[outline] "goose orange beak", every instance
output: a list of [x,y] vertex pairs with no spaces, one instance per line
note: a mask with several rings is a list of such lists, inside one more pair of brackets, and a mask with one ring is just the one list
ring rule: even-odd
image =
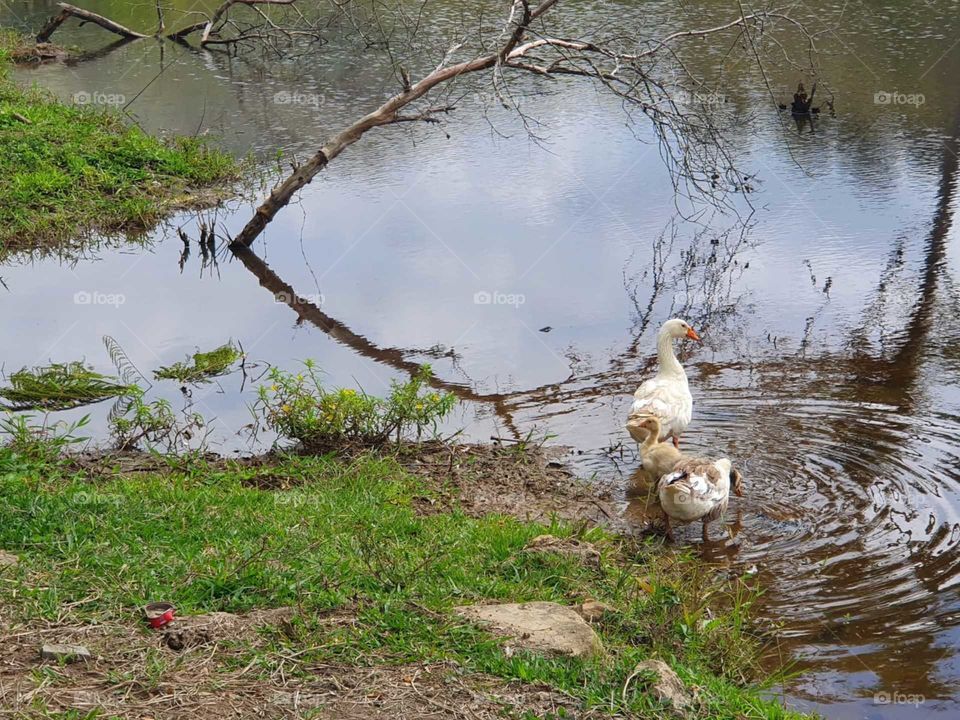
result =
[[687,337],[693,340],[697,341],[701,341],[700,337],[697,333],[692,327],[688,327],[686,334]]

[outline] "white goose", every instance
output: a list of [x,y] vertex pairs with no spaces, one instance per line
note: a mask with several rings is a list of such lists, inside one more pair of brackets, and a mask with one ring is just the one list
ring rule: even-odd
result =
[[[657,347],[659,368],[656,376],[644,382],[635,392],[630,418],[641,416],[655,416],[660,420],[661,430],[660,439],[672,438],[675,447],[679,446],[679,437],[690,423],[692,415],[692,398],[684,369],[674,353],[672,340],[685,337],[699,341],[700,337],[690,325],[681,319],[671,319],[664,323],[658,334]],[[631,429],[628,420],[628,431]]]
[[703,520],[703,541],[709,540],[708,524],[722,515],[727,508],[732,478],[734,492],[739,497],[743,495],[742,478],[739,472],[731,468],[731,461],[725,457],[714,461],[701,459],[683,460],[676,465],[671,473],[663,476],[658,483],[658,494],[665,516],[667,536],[673,540],[671,519],[684,523]]

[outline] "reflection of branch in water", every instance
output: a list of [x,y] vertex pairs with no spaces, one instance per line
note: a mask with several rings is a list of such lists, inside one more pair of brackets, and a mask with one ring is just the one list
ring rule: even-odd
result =
[[[632,391],[638,376],[651,368],[656,358],[652,353],[638,362],[638,348],[652,316],[652,310],[632,328],[630,341],[624,350],[611,357],[605,370],[591,374],[578,374],[576,355],[567,355],[572,364],[569,376],[561,380],[513,392],[483,393],[464,383],[453,382],[434,376],[432,386],[453,393],[462,400],[488,404],[515,437],[522,437],[515,418],[518,411],[535,407],[541,415],[570,413],[571,408],[558,407],[566,403],[604,396],[625,395]],[[735,258],[745,245],[747,228],[741,228],[735,236],[733,229],[708,237],[705,230],[698,230],[684,256],[685,269],[670,276],[667,271],[673,234],[662,233],[654,243],[654,257],[658,259],[657,280],[651,290],[650,308],[654,306],[664,288],[685,286],[683,303],[679,310],[702,326],[728,319],[736,310],[737,304],[730,301],[729,294],[734,280],[726,274],[743,270]],[[440,348],[418,349],[380,347],[300,296],[260,258],[246,247],[233,243],[229,248],[246,268],[259,278],[261,284],[297,313],[298,322],[309,322],[338,341],[364,356],[406,373],[416,374],[422,366],[411,357],[450,358],[456,364],[458,359],[452,351],[439,352]],[[632,287],[634,302],[639,306],[637,280]]]
[[[925,255],[917,302],[903,331],[893,335],[899,342],[899,348],[887,359],[879,357],[871,365],[871,379],[877,384],[874,389],[881,394],[883,401],[898,405],[909,413],[916,402],[916,386],[922,361],[927,357],[931,330],[934,323],[938,284],[943,274],[949,236],[953,218],[953,203],[956,192],[958,164],[957,155],[960,151],[960,113],[957,114],[954,131],[944,143],[937,203]],[[889,275],[885,272],[878,290],[877,304],[882,308],[887,302],[886,296],[890,289]],[[868,315],[861,334],[866,335],[872,320],[883,330],[882,318],[874,311]],[[901,248],[894,255],[891,266],[896,267],[904,262]],[[946,322],[947,318],[938,318],[937,322]]]
[[[650,327],[657,304],[670,289],[674,291],[669,310],[662,316],[684,316],[698,327],[715,333],[722,330],[729,336],[733,331],[729,323],[740,312],[741,300],[733,298],[733,285],[750,264],[739,262],[738,256],[751,245],[749,237],[753,225],[748,217],[722,231],[699,226],[680,253],[680,264],[668,272],[669,263],[679,232],[674,218],[654,242],[652,267],[631,277],[629,269],[632,255],[623,271],[625,290],[635,310],[630,342],[623,352],[610,360],[611,371],[621,371],[627,366],[635,363],[644,335]],[[651,280],[648,300],[644,306],[639,299],[639,286],[649,276]],[[652,365],[652,359],[640,369],[645,372]],[[683,300],[678,306],[675,293],[680,293]]]
[[[634,258],[635,250],[628,259],[622,273],[625,290],[634,308],[635,315],[631,330],[632,340],[625,353],[637,353],[639,341],[649,326],[651,316],[657,300],[663,288],[665,280],[665,265],[672,252],[677,233],[675,218],[671,218],[670,222],[653,243],[653,257],[650,271],[644,271],[639,275],[629,276],[628,269]],[[647,279],[648,273],[651,278],[650,296],[645,306],[641,307],[639,297],[640,279]]]
[[[297,313],[298,322],[308,321],[334,339],[362,355],[411,375],[419,374],[422,364],[406,359],[410,355],[430,355],[430,350],[421,350],[381,347],[353,331],[346,325],[323,312],[320,308],[298,295],[292,286],[283,281],[267,264],[248,248],[234,244],[230,248],[234,255],[259,279],[261,286],[271,291],[278,302],[283,302]],[[508,428],[519,436],[519,431],[506,404],[507,395],[478,393],[466,384],[455,383],[433,376],[430,381],[431,386],[453,393],[462,400],[491,403]]]
[[702,327],[717,330],[719,325],[738,313],[738,303],[731,299],[734,284],[748,267],[749,263],[741,265],[737,257],[749,243],[748,236],[754,225],[752,215],[721,231],[714,231],[704,228],[695,233],[688,248],[683,253],[683,265],[678,271],[677,284],[683,283],[686,301],[685,314],[696,308],[697,312],[695,319]]
[[[889,505],[877,514],[865,494],[863,503],[845,510],[861,528],[838,557],[834,546],[824,545],[806,552],[807,562],[831,561],[824,601],[849,592],[849,579],[893,572],[900,563],[911,571],[924,592],[912,589],[913,598],[897,598],[896,606],[885,613],[864,612],[853,624],[843,620],[831,602],[823,603],[822,640],[839,644],[873,642],[877,646],[868,652],[838,655],[833,660],[817,659],[817,667],[859,672],[868,667],[877,677],[877,687],[922,687],[924,694],[951,695],[952,689],[938,679],[940,666],[954,650],[941,646],[940,623],[929,621],[944,614],[936,610],[946,582],[956,577],[958,561],[954,522],[931,511],[931,522],[919,535],[896,522],[898,514],[909,522],[919,508],[898,509]],[[944,269],[957,187],[960,117],[957,113],[955,127],[943,149],[937,203],[923,257],[923,266],[913,305],[902,329],[894,332],[887,313],[890,306],[915,286],[896,279],[905,265],[903,240],[898,239],[886,268],[882,272],[876,298],[867,309],[847,351],[833,356],[793,359],[754,368],[765,381],[776,384],[779,397],[812,397],[860,404],[879,403],[894,406],[903,417],[914,416],[921,399],[921,370],[929,355],[933,328],[953,319],[937,313],[938,291],[944,280]],[[844,476],[867,492],[881,482],[897,488],[901,482],[925,494],[921,473],[904,472],[903,454],[915,455],[916,437],[893,419],[853,422],[847,413],[825,413],[816,420],[825,427],[837,449],[836,461]],[[893,526],[900,552],[877,554],[878,533]],[[852,488],[820,486],[820,494],[848,504]],[[760,405],[754,410],[772,423],[785,421],[778,407]],[[909,669],[889,661],[891,644],[910,655]],[[798,417],[787,417],[784,432],[793,437],[805,431]],[[945,465],[929,464],[940,482],[956,476]],[[872,352],[866,339],[869,331],[881,331],[880,351]],[[912,628],[906,637],[892,629],[894,623]],[[935,492],[957,492],[945,485]]]

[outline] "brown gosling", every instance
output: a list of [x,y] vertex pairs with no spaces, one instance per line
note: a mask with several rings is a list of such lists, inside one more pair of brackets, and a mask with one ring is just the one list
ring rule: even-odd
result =
[[677,464],[686,457],[670,443],[659,440],[661,433],[661,422],[656,416],[648,415],[636,415],[630,417],[626,426],[628,431],[633,439],[640,444],[640,453],[643,467],[655,480],[672,471]]

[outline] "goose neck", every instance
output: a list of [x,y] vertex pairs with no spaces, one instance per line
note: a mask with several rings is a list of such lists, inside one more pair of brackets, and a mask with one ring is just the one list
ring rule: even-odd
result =
[[673,339],[668,333],[664,333],[659,336],[657,346],[658,352],[659,372],[663,375],[668,375],[686,377],[684,370],[675,354],[673,346]]

